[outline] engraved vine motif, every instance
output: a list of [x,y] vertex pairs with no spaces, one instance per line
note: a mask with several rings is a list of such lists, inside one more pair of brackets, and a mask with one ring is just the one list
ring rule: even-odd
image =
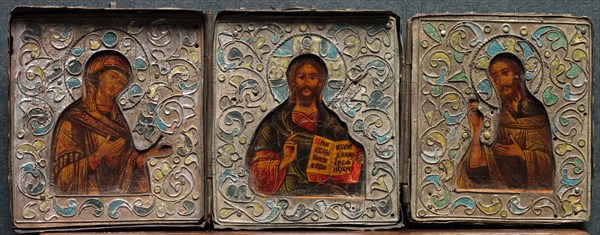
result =
[[[362,26],[348,23],[304,24],[254,22],[217,24],[218,33],[215,43],[215,88],[218,107],[215,120],[214,139],[214,187],[217,195],[216,216],[219,221],[245,223],[252,221],[260,223],[289,223],[297,221],[325,222],[330,221],[349,221],[398,216],[396,201],[398,167],[394,160],[397,155],[397,147],[392,139],[398,135],[394,119],[398,71],[394,68],[398,63],[394,57],[393,23],[376,21]],[[249,186],[249,172],[244,159],[253,133],[265,116],[288,98],[290,93],[285,73],[288,66],[294,57],[306,53],[317,55],[325,62],[329,76],[323,91],[323,102],[347,124],[350,135],[365,146],[367,163],[365,193],[367,199],[345,198],[314,200],[304,200],[292,197],[281,198],[264,196],[256,193]]]
[[[588,142],[590,138],[588,130],[589,88],[589,41],[585,27],[532,24],[514,30],[508,23],[466,21],[451,23],[424,20],[419,27],[424,34],[418,38],[418,52],[420,61],[418,82],[419,126],[418,169],[424,169],[417,180],[420,187],[416,191],[419,202],[417,216],[422,217],[437,215],[462,217],[467,216],[489,217],[496,216],[512,218],[521,215],[567,218],[588,210],[583,203],[583,190],[586,186],[586,164],[589,160]],[[494,55],[505,52],[515,54],[523,63],[526,76],[525,81],[528,91],[544,104],[544,108],[548,110],[553,139],[552,143],[557,175],[561,176],[559,187],[551,194],[534,194],[532,199],[525,199],[520,194],[512,192],[499,193],[511,195],[507,200],[492,194],[481,194],[476,197],[466,192],[456,191],[454,182],[455,172],[461,159],[467,152],[472,138],[468,120],[465,116],[468,110],[467,101],[474,99],[481,101],[477,109],[483,114],[484,126],[482,130],[481,143],[493,144],[495,136],[486,134],[496,132],[499,102],[487,73],[489,62]]]
[[[108,221],[123,218],[184,218],[202,213],[199,207],[202,189],[198,172],[202,172],[201,141],[203,137],[197,126],[200,121],[201,87],[202,81],[201,60],[202,50],[199,46],[199,33],[193,24],[181,21],[141,19],[130,20],[118,19],[117,26],[107,27],[103,24],[85,18],[77,22],[67,19],[18,21],[15,46],[18,50],[13,88],[17,102],[13,118],[17,120],[15,163],[18,167],[16,185],[19,191],[18,200],[25,200],[20,216],[26,220],[63,221],[76,220],[80,216],[90,214],[99,221]],[[173,154],[163,158],[150,160],[146,165],[150,180],[150,193],[145,195],[101,197],[76,195],[72,196],[56,195],[50,179],[49,154],[52,134],[59,116],[68,105],[78,100],[83,95],[83,68],[88,58],[95,53],[104,50],[111,50],[125,55],[131,64],[133,80],[117,98],[119,107],[129,126],[135,147],[140,150],[145,150],[159,141],[174,148]]]

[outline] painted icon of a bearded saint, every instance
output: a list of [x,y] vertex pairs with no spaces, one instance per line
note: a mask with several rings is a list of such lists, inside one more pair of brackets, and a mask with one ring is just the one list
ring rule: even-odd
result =
[[290,95],[286,102],[266,116],[257,129],[247,153],[247,161],[250,171],[250,184],[256,193],[268,196],[275,195],[304,196],[318,195],[327,196],[336,196],[340,195],[359,196],[364,194],[362,179],[364,179],[363,163],[364,159],[364,148],[349,136],[346,125],[322,103],[322,92],[327,79],[327,68],[322,59],[315,55],[305,54],[294,58],[287,69],[286,74],[290,91]]
[[83,97],[66,108],[59,118],[53,138],[52,167],[53,181],[57,194],[72,195],[134,194],[144,193],[148,192],[149,184],[148,175],[145,165],[145,161],[148,157],[166,154],[170,149],[154,145],[149,151],[141,152],[135,149],[129,129],[116,101],[117,97],[130,82],[132,75],[131,65],[125,56],[115,51],[102,51],[94,54],[90,57],[86,64],[83,76],[84,89]]
[[465,189],[532,190],[552,190],[555,167],[555,162],[553,158],[550,127],[546,111],[540,101],[533,97],[525,87],[525,73],[522,62],[515,55],[508,53],[501,53],[491,59],[488,69],[489,77],[500,99],[500,104],[497,130],[495,142],[489,146],[481,143],[483,114],[477,109],[478,101],[470,101],[469,108],[469,117],[472,140],[470,148],[460,166],[457,181],[457,187]]

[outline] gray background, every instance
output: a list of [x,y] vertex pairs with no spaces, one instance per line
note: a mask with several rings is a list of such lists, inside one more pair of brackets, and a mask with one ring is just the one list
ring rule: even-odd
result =
[[[391,11],[400,16],[402,20],[403,42],[405,42],[406,28],[405,22],[411,17],[419,13],[464,13],[468,12],[487,13],[501,12],[510,13],[540,13],[569,14],[589,17],[593,23],[598,24],[600,19],[600,1],[586,0],[527,1],[521,0],[485,0],[413,1],[401,0],[397,1],[385,0],[370,1],[352,0],[340,1],[310,0],[278,1],[218,0],[203,1],[185,0],[170,0],[157,1],[153,0],[123,1],[116,1],[118,8],[139,8],[143,9],[158,8],[178,8],[208,12],[216,12],[227,9],[238,9],[243,7],[249,9],[285,9],[293,6],[310,7],[326,10],[346,9],[385,10]],[[63,6],[78,7],[107,8],[111,1],[89,0],[31,0],[25,1],[4,0],[0,2],[0,68],[0,118],[0,136],[8,135],[9,127],[8,93],[9,35],[9,22],[11,10],[16,6]],[[8,188],[8,147],[10,143],[8,138],[0,140],[0,180],[0,197],[0,234],[12,234],[11,224],[10,199]],[[593,234],[600,234],[600,204],[595,200],[592,207],[593,215],[588,223],[575,227],[584,229]],[[593,112],[594,133],[600,133],[600,119],[599,112]],[[594,27],[594,55],[598,54],[600,39],[598,30]],[[600,180],[597,176],[594,180],[594,186],[593,199],[600,197]],[[597,101],[600,95],[600,84],[594,82],[593,87],[594,99]],[[593,156],[595,165],[600,161],[599,152],[595,151]],[[597,77],[600,73],[600,66],[595,63],[593,72]],[[600,145],[600,138],[595,138],[592,145],[596,146]],[[443,227],[454,227],[471,228],[472,226],[457,225]],[[594,102],[594,109],[598,110],[599,102]],[[423,226],[431,229],[439,226]],[[597,55],[592,61],[598,61]]]

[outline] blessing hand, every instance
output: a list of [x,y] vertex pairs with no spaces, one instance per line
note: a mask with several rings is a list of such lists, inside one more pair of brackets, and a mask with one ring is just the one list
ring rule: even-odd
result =
[[284,169],[291,163],[296,160],[297,156],[297,145],[292,139],[298,134],[296,133],[295,133],[289,136],[284,143],[283,150],[283,158],[280,163],[279,168],[280,171]]

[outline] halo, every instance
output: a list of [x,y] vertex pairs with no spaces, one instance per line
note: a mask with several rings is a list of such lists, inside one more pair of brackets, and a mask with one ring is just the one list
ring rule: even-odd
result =
[[481,45],[470,64],[470,75],[471,83],[479,99],[492,107],[499,108],[499,98],[489,78],[488,70],[489,62],[496,56],[503,53],[509,53],[515,55],[523,65],[526,76],[525,81],[527,89],[535,96],[538,94],[542,79],[548,71],[542,65],[541,55],[527,39],[513,35],[505,35],[496,37]]
[[335,44],[326,38],[313,34],[303,34],[292,36],[285,40],[274,49],[269,59],[267,67],[267,79],[272,94],[276,101],[281,103],[288,98],[290,93],[285,72],[290,63],[295,57],[305,54],[313,54],[324,60],[328,73],[327,82],[323,91],[323,101],[327,104],[332,101],[334,96],[343,86],[345,81],[346,67],[343,58]]
[[475,91],[477,98],[480,102],[478,108],[482,113],[484,117],[484,121],[491,124],[483,127],[480,141],[487,145],[491,145],[495,140],[497,131],[498,117],[496,112],[500,106],[499,97],[489,78],[489,74],[488,69],[490,61],[497,55],[505,53],[509,53],[517,57],[523,65],[525,76],[526,89],[537,98],[541,100],[539,90],[543,77],[549,77],[548,70],[543,65],[540,54],[535,48],[527,39],[513,35],[502,35],[491,39],[480,46],[469,65],[471,85]]
[[82,89],[85,64],[92,55],[98,52],[108,50],[114,51],[125,56],[130,64],[132,69],[132,78],[128,88],[119,94],[118,103],[122,110],[129,109],[135,106],[143,98],[144,90],[147,86],[150,71],[148,68],[149,60],[141,44],[134,37],[123,31],[112,29],[99,29],[91,32],[83,36],[74,43],[65,59],[65,67],[67,71],[67,75],[65,78],[65,82],[67,89],[73,100],[79,99],[82,95]]
[[[117,97],[117,102],[131,130],[133,130],[137,122],[125,113],[132,110],[143,99],[150,82],[150,78],[149,59],[144,48],[136,38],[128,33],[117,29],[100,29],[88,33],[84,35],[76,41],[70,49],[70,53],[66,55],[63,62],[67,72],[64,78],[64,83],[70,96],[74,100],[80,99],[83,95],[84,79],[84,72],[85,66],[91,56],[96,53],[102,51],[113,51],[126,57],[132,69],[132,77],[129,83]],[[143,135],[132,134],[133,141],[136,149],[146,149],[154,143],[158,137],[153,137],[154,139],[150,141],[145,140]]]

